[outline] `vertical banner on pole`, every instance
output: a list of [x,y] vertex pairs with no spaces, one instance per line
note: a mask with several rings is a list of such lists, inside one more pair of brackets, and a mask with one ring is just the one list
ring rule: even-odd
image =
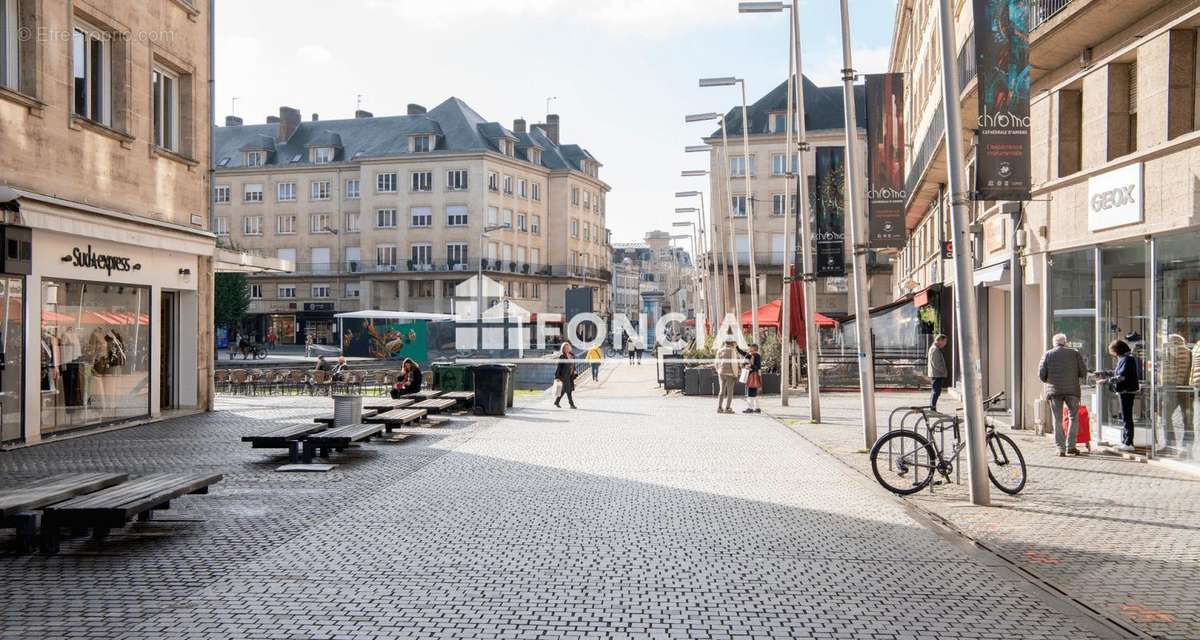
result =
[[815,149],[815,187],[812,191],[815,222],[816,256],[815,270],[818,277],[842,277],[846,276],[845,259],[845,217],[844,213],[845,199],[844,192],[845,172],[843,147],[822,146]]
[[868,165],[869,188],[868,192],[869,246],[873,248],[902,248],[905,244],[904,208],[906,196],[904,189],[904,165],[903,74],[899,73],[866,75],[866,88]]
[[975,40],[979,90],[978,143],[976,166],[976,200],[1029,200],[1031,185],[1030,154],[1030,74],[1027,0],[974,0]]

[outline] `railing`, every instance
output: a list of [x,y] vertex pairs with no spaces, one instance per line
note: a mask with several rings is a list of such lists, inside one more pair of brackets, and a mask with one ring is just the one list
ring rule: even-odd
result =
[[398,274],[425,273],[433,274],[460,273],[465,277],[475,274],[480,268],[487,274],[511,274],[550,277],[578,277],[594,279],[611,280],[612,274],[610,270],[566,265],[550,265],[508,260],[486,258],[457,261],[445,261],[423,262],[407,260],[387,261],[353,261],[346,263],[296,263],[292,272],[284,273],[265,273],[254,277],[267,278],[277,278],[289,276],[319,277],[326,276],[363,276],[394,273]]
[[1050,19],[1065,8],[1073,0],[1034,0],[1031,8],[1029,30],[1033,30]]
[[906,209],[910,204],[915,194],[917,186],[937,151],[945,130],[944,113],[944,103],[940,102],[931,120],[921,144],[917,147],[905,179],[905,192],[907,196]]
[[[877,348],[873,351],[876,386],[883,387],[921,389],[929,383],[925,375],[927,359],[926,352],[918,348]],[[823,346],[820,350],[818,358],[822,386],[833,387],[855,388],[859,387],[857,350]]]
[[961,94],[963,90],[977,75],[977,58],[975,50],[975,33],[973,30],[968,36],[959,52],[957,57],[959,76],[959,93]]

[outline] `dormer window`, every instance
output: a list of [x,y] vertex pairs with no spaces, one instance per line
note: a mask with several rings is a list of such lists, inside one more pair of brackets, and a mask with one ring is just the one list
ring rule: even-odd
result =
[[783,133],[786,129],[786,114],[780,112],[770,113],[770,133]]
[[541,164],[541,151],[531,148],[529,151],[529,159],[531,163],[536,164]]
[[332,147],[316,147],[312,149],[312,162],[316,164],[324,164],[333,162],[335,151]]
[[413,136],[412,141],[412,148],[414,153],[430,152],[432,148],[432,143],[431,136],[427,135],[419,135],[417,136]]
[[266,155],[266,151],[247,151],[245,154],[245,166],[250,167],[259,167],[265,165]]

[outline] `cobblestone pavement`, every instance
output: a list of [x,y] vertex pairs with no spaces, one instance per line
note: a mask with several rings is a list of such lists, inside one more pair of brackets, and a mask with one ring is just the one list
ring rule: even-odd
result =
[[[1052,436],[1038,436],[1029,431],[1006,431],[1019,444],[1029,467],[1029,485],[1016,498],[992,490],[992,508],[969,505],[965,467],[961,485],[941,485],[907,500],[1041,580],[1109,618],[1154,637],[1181,639],[1200,638],[1200,598],[1196,598],[1200,575],[1200,476],[1099,454],[1057,458]],[[796,432],[869,477],[871,467],[862,436],[859,400],[857,394],[822,394],[822,425],[809,424],[807,398],[799,396],[785,409],[776,397],[766,402],[764,410],[779,417]],[[879,433],[886,432],[888,413],[897,406],[924,404],[928,394],[896,394],[878,395]],[[944,411],[955,402],[946,397]]]
[[227,478],[208,495],[181,499],[156,522],[139,524],[101,544],[73,540],[60,556],[0,556],[0,635],[5,639],[220,639],[669,637],[674,638],[780,637],[902,639],[931,638],[1111,638],[1114,632],[955,536],[935,527],[844,465],[767,416],[716,416],[710,403],[654,391],[652,367],[606,366],[600,384],[583,383],[576,397],[580,410],[555,409],[546,397],[528,398],[508,417],[452,425],[400,444],[373,444],[356,449],[330,474],[277,474],[279,459],[241,445],[238,436],[331,410],[324,400],[226,399],[219,412],[0,454],[0,483],[70,470],[126,470],[136,473],[184,468],[220,470]]

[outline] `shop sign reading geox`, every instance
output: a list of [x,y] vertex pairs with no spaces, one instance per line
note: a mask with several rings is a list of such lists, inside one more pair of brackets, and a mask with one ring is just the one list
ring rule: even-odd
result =
[[1088,182],[1088,231],[1098,231],[1125,225],[1143,222],[1142,163],[1137,163],[1090,178]]
[[110,277],[114,271],[120,272],[137,271],[141,269],[140,263],[134,263],[130,258],[115,255],[99,254],[93,252],[91,245],[87,245],[86,250],[78,247],[73,248],[71,253],[62,257],[62,262],[69,262],[76,267],[106,271]]

